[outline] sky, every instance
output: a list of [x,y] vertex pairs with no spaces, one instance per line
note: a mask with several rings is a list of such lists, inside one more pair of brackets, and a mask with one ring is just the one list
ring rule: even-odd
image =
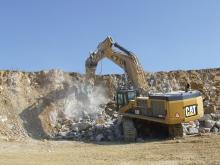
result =
[[[54,68],[61,69],[65,71],[84,73],[85,69],[84,64],[86,59],[92,51],[96,50],[98,43],[104,40],[107,36],[111,36],[113,40],[132,52],[137,55],[145,71],[154,72],[159,71],[182,70],[208,68],[220,67],[220,0],[116,0],[0,0],[0,70],[11,69],[15,70],[32,71],[46,70]],[[97,74],[120,73],[124,73],[121,69],[113,63],[104,58],[99,64],[97,70]]]

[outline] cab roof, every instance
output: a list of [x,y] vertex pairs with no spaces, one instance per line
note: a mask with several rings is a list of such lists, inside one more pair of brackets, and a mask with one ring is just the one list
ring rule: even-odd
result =
[[186,92],[182,91],[174,91],[176,92],[162,93],[156,93],[149,95],[150,100],[151,99],[166,100],[171,101],[180,100],[193,98],[201,96],[201,93],[198,91],[190,91]]

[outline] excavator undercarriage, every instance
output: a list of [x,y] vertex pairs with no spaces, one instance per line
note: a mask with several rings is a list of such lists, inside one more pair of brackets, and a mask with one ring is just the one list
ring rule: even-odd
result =
[[132,142],[136,141],[137,137],[141,137],[141,139],[151,138],[156,139],[166,138],[170,137],[171,138],[179,138],[183,137],[183,127],[181,123],[179,124],[168,125],[155,122],[152,122],[145,120],[136,119],[124,116],[123,115],[122,121],[124,141],[128,142]]

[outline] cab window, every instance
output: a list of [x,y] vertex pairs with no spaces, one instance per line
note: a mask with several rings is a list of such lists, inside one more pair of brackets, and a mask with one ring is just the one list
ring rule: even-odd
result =
[[123,95],[119,93],[117,96],[117,102],[119,105],[123,105]]
[[133,92],[128,92],[128,100],[134,100],[136,97],[136,92],[132,91]]

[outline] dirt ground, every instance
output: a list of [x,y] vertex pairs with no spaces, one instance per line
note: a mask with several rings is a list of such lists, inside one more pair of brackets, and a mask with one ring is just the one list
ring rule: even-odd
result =
[[38,164],[47,165],[71,165],[75,164],[79,165],[84,164],[118,164],[122,165],[139,164],[152,164],[158,165],[163,164],[170,165],[183,164],[181,165],[190,164],[199,164],[197,165],[206,164],[220,164],[220,135],[206,135],[190,137],[186,137],[181,139],[171,140],[167,140],[147,141],[139,143],[132,143],[128,144],[122,143],[102,143],[98,144],[70,141],[48,141],[26,140],[21,142],[0,140],[0,164],[3,165],[40,165]]

